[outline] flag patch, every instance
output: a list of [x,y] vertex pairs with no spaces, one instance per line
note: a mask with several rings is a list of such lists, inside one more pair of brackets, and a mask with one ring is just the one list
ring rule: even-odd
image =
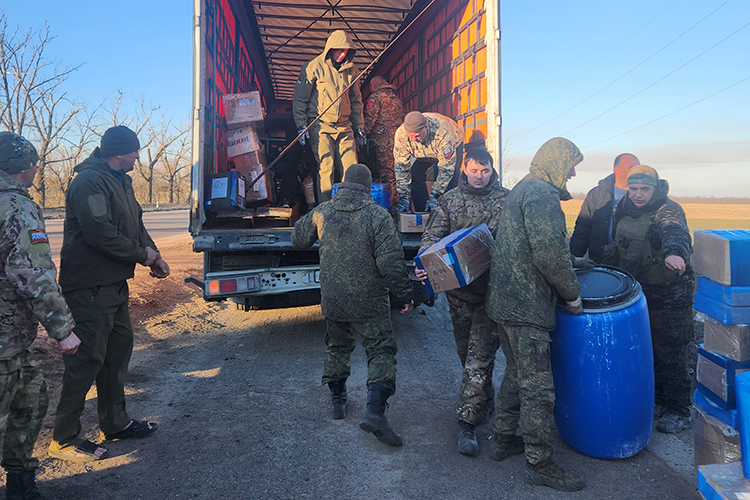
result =
[[447,148],[443,150],[443,154],[446,159],[448,159],[452,157],[454,153],[454,149],[452,148]]
[[371,109],[373,105],[373,101],[372,100],[368,100],[366,105],[366,109],[369,110]]
[[32,244],[39,243],[49,243],[48,238],[44,230],[29,230],[30,238]]

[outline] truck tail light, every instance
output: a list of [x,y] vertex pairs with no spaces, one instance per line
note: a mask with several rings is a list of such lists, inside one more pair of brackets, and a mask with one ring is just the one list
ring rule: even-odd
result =
[[261,289],[259,277],[255,276],[248,276],[250,277],[228,278],[208,281],[208,287],[209,295],[218,295],[238,292],[255,291]]

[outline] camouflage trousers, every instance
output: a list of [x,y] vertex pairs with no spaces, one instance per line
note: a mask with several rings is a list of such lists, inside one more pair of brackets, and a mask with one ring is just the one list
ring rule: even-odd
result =
[[492,381],[496,353],[500,345],[498,330],[502,328],[491,320],[487,315],[485,311],[484,303],[472,304],[446,294],[448,300],[458,355],[464,367],[457,409],[458,420],[477,426],[483,415],[483,409],[486,403],[494,397],[494,387]]
[[355,147],[354,134],[351,128],[339,129],[326,125],[316,125],[310,131],[310,147],[319,166],[317,177],[318,197],[318,203],[331,200],[332,185],[343,179],[346,169],[353,164],[357,163],[357,153]]
[[395,159],[393,153],[394,139],[393,135],[388,136],[372,135],[372,144],[375,148],[376,164],[376,172],[373,173],[373,182],[386,184],[390,184],[391,188],[391,207],[395,207],[399,199],[396,186],[396,180],[394,166]]
[[501,443],[520,433],[524,440],[526,460],[532,465],[543,464],[552,458],[552,447],[550,442],[555,394],[550,362],[550,341],[549,332],[530,326],[514,326],[504,325],[499,331],[500,343],[506,358],[507,365],[501,386],[496,399],[496,411],[490,425],[494,440]]
[[34,446],[47,411],[49,399],[47,387],[42,374],[37,368],[30,352],[24,351],[9,359],[0,360],[0,431],[4,431],[2,466],[8,473],[16,473],[36,469],[39,465],[39,460],[32,457]]
[[677,308],[649,309],[649,313],[654,359],[655,391],[655,402],[665,407],[668,412],[681,416],[690,416],[691,390],[692,383],[687,362],[687,356],[689,343],[694,337],[693,317],[692,306]]
[[338,322],[326,318],[326,353],[322,381],[325,384],[350,377],[351,365],[350,356],[355,347],[355,334],[359,335],[367,356],[367,387],[377,384],[389,387],[395,394],[396,384],[396,364],[397,344],[392,332],[390,314],[357,322]]

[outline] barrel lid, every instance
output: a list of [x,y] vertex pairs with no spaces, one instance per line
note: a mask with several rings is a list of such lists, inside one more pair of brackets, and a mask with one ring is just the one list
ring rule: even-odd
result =
[[576,274],[581,287],[581,297],[584,309],[596,309],[607,308],[628,302],[641,291],[633,276],[621,269],[609,266],[601,265],[591,269],[575,269]]

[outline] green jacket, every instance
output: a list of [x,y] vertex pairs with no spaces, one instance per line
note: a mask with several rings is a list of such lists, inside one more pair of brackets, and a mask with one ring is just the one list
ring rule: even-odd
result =
[[407,273],[402,246],[394,223],[388,211],[376,204],[368,191],[362,185],[344,182],[340,184],[336,196],[329,202],[324,202],[296,222],[292,235],[292,244],[298,248],[307,248],[319,240],[321,299],[321,309],[325,317],[336,321],[358,321],[390,314],[389,290],[400,302],[407,303],[412,300],[412,285]]
[[[348,128],[350,123],[353,130],[364,128],[363,106],[359,83],[355,83],[335,104],[325,111],[331,103],[360,73],[352,62],[356,50],[345,31],[337,30],[332,33],[326,43],[323,53],[302,66],[294,91],[293,102],[293,113],[295,124],[298,129],[307,126],[320,114],[324,112],[319,123],[334,128]],[[328,56],[330,49],[350,49],[338,70]]]
[[[75,167],[76,175],[72,181],[66,194],[66,214],[60,268],[60,284],[64,292],[116,283],[133,277],[135,264],[144,262],[147,257],[146,247],[157,248],[143,224],[141,208],[136,199],[132,187],[132,179],[125,173],[121,181],[104,161],[93,155]],[[98,147],[93,153],[98,154]]]
[[571,198],[566,189],[567,175],[573,167],[582,161],[583,156],[573,143],[563,138],[554,138],[543,145],[532,160],[530,171],[511,191],[504,205],[492,254],[486,310],[491,319],[502,324],[516,326],[530,326],[549,331],[553,330],[556,324],[556,303],[558,295],[570,302],[580,295],[580,287],[574,272],[567,242],[565,217],[559,200]]
[[0,360],[7,360],[26,350],[36,338],[38,323],[42,324],[52,339],[61,340],[67,338],[73,330],[74,321],[56,280],[56,269],[52,259],[41,208],[31,198],[27,190],[4,171],[0,171]]
[[[467,184],[465,176],[462,172],[459,186],[450,190],[441,196],[431,214],[421,240],[420,252],[455,231],[485,223],[495,238],[503,205],[510,191],[500,186],[497,173],[493,170],[493,174],[488,185],[481,189],[477,189]],[[486,273],[465,287],[448,291],[445,293],[467,302],[477,304],[485,301],[486,291],[489,273]]]

